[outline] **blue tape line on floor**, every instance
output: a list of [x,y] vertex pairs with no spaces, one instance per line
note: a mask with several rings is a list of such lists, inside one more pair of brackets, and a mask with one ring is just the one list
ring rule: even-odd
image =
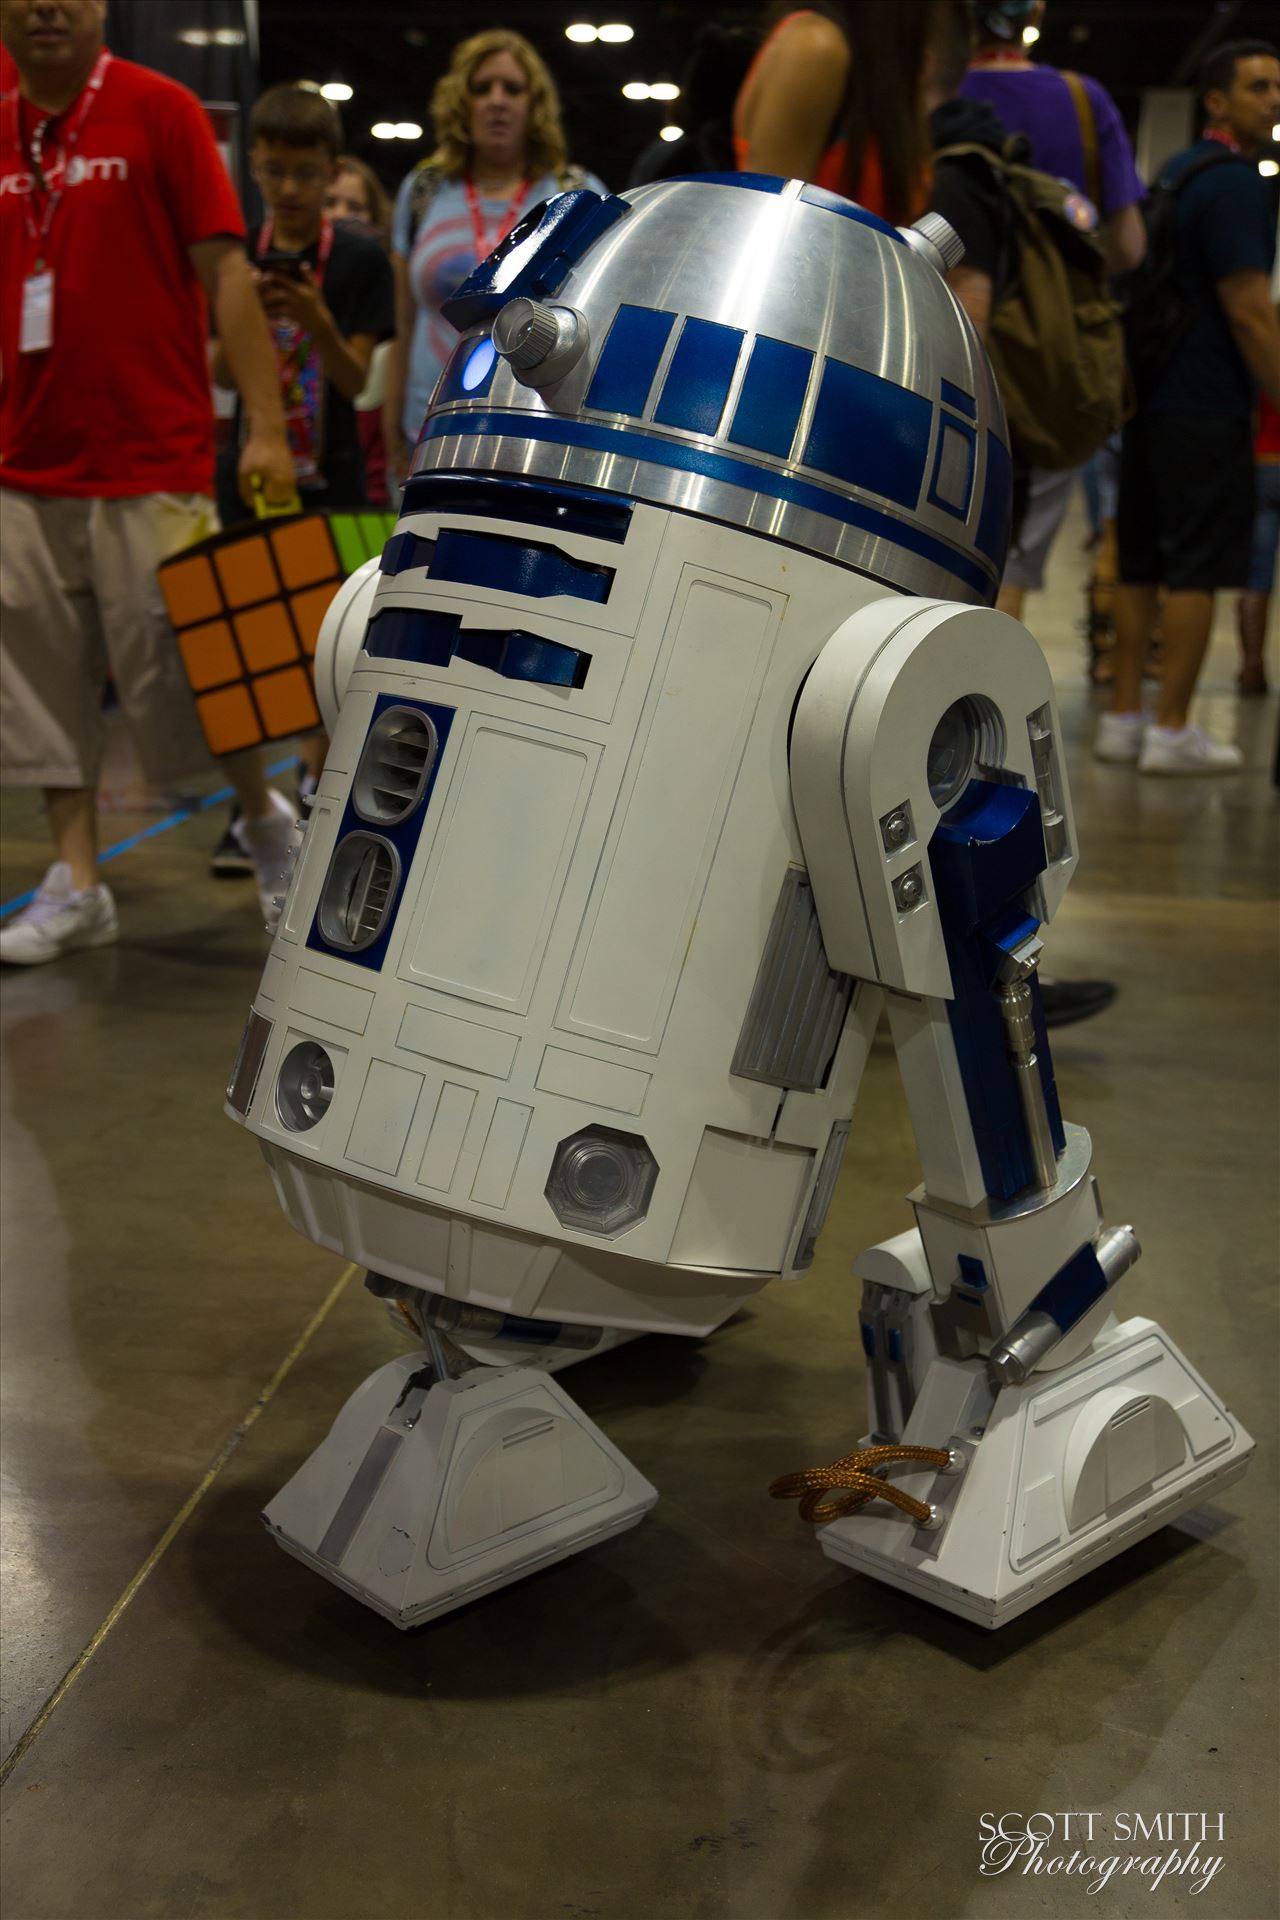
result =
[[[140,844],[234,797],[234,788],[227,786],[201,798],[194,806],[182,808],[139,832],[101,851],[98,857],[99,866],[116,858]],[[37,889],[33,889],[0,905],[0,921],[27,906],[36,896]],[[291,758],[267,768],[268,778],[275,778],[297,765],[296,759]]]

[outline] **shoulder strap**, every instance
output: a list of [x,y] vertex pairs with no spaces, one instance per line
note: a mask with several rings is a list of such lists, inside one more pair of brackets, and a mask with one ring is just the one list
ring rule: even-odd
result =
[[1069,90],[1077,118],[1083,146],[1085,173],[1085,191],[1100,214],[1100,161],[1096,122],[1092,103],[1081,77],[1075,72],[1062,70],[1061,75]]
[[1163,169],[1156,183],[1164,191],[1177,194],[1195,177],[1221,161],[1235,159],[1235,155],[1227,147],[1215,142],[1211,151],[1198,155],[1173,178],[1169,177],[1168,168]]

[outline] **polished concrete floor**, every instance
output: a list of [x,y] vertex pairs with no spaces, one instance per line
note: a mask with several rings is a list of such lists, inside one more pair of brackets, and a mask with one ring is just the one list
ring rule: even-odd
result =
[[[775,1289],[705,1344],[650,1338],[568,1373],[564,1383],[662,1493],[652,1516],[612,1543],[405,1637],[272,1547],[256,1516],[395,1339],[358,1281],[286,1228],[251,1143],[221,1117],[220,1092],[263,955],[248,886],[205,879],[212,814],[157,834],[112,863],[122,944],[3,980],[4,1682],[3,1894],[6,1920],[588,1920],[827,1920],[1198,1913],[1252,1920],[1275,1913],[1277,813],[1269,772],[1276,702],[1237,703],[1225,619],[1205,677],[1202,710],[1213,731],[1245,742],[1249,770],[1232,780],[1161,784],[1087,759],[1090,696],[1074,631],[1082,563],[1073,524],[1030,619],[1052,658],[1072,743],[1084,862],[1049,946],[1055,972],[1113,976],[1122,997],[1103,1018],[1062,1032],[1055,1050],[1067,1114],[1091,1128],[1108,1217],[1136,1223],[1145,1251],[1122,1307],[1157,1316],[1260,1441],[1251,1473],[1225,1495],[994,1636],[831,1566],[792,1514],[763,1495],[775,1473],[844,1452],[862,1431],[863,1377],[850,1258],[910,1222],[902,1197],[918,1178],[894,1057],[883,1038],[873,1056],[836,1205],[810,1277]],[[1073,1811],[1097,1814],[1096,1836],[1166,1811],[1205,1813],[1221,1869],[1202,1895],[1186,1879],[1116,1879],[1092,1899],[1082,1878],[979,1874],[981,1816]],[[35,883],[47,857],[34,803],[6,794],[0,820],[6,901]],[[108,840],[148,824],[117,813]]]

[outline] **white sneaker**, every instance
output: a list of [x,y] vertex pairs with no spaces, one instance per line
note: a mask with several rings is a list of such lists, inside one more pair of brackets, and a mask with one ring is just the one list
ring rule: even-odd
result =
[[1131,764],[1137,762],[1142,747],[1146,725],[1145,716],[1140,713],[1105,713],[1100,716],[1094,740],[1094,755],[1101,761],[1118,764]]
[[0,931],[0,961],[23,966],[50,962],[75,949],[103,946],[118,939],[118,920],[112,895],[103,883],[77,892],[70,885],[70,868],[61,861],[50,867],[32,903]]
[[1151,725],[1146,733],[1138,763],[1140,773],[1163,775],[1193,775],[1226,773],[1238,770],[1243,765],[1243,754],[1238,747],[1214,742],[1200,727],[1188,726],[1182,729],[1172,729]]
[[275,933],[302,836],[296,817],[296,810],[279,791],[272,789],[268,791],[273,812],[260,821],[250,821],[242,817],[234,825],[235,836],[253,860],[260,901],[267,930]]

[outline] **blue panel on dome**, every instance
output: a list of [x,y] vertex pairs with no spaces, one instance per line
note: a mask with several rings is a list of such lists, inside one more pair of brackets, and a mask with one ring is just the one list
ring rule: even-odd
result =
[[917,506],[927,458],[933,409],[929,400],[865,370],[834,359],[827,359],[809,438],[802,457],[804,464],[913,509]]
[[672,312],[621,304],[602,350],[584,403],[589,409],[638,415],[643,412],[654,377],[676,317]]
[[963,522],[967,520],[971,502],[976,465],[977,433],[965,424],[942,416],[927,499],[930,504],[940,507]]
[[716,434],[744,336],[743,330],[692,317],[685,321],[654,412],[654,422],[708,435]]
[[754,344],[728,436],[731,441],[784,459],[789,456],[815,356],[807,349],[759,335]]
[[690,175],[675,176],[672,183],[685,184],[689,183],[718,185],[778,195],[788,183],[787,177],[747,172],[724,173],[720,172],[704,172]]
[[905,244],[900,234],[891,224],[855,202],[824,188],[808,183],[799,196],[802,203],[815,206],[840,215],[857,223],[871,227],[893,239],[900,245]]
[[507,301],[518,296],[545,301],[557,292],[578,260],[611,225],[631,212],[630,204],[615,195],[602,196],[586,188],[557,195],[531,211],[440,307],[445,318],[461,332],[493,317]]
[[1008,448],[989,430],[986,435],[986,463],[985,486],[979,523],[975,537],[975,545],[999,568],[1003,568],[1011,532],[1012,486],[1012,467]]
[[940,381],[941,397],[943,403],[965,414],[971,419],[976,419],[977,408],[975,398],[945,379]]
[[706,477],[767,497],[784,501],[876,535],[892,547],[917,554],[966,583],[989,605],[996,597],[993,570],[976,563],[967,552],[864,501],[854,501],[828,487],[710,449],[637,430],[528,411],[466,411],[428,418],[422,437],[424,441],[445,436],[496,436],[583,447]]

